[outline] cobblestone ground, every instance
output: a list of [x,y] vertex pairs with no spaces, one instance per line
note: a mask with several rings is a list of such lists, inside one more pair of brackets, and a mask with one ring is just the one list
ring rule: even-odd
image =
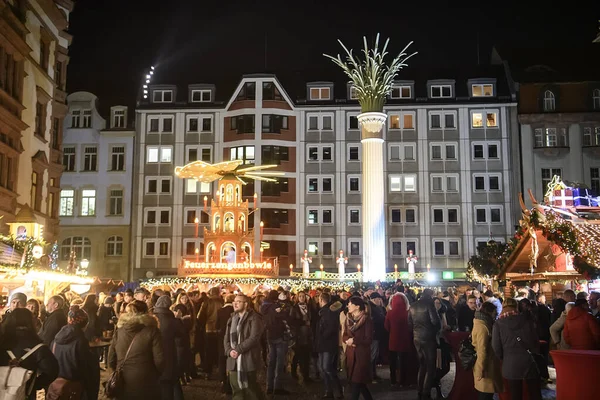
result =
[[[391,388],[389,382],[389,372],[386,367],[378,368],[378,374],[382,379],[380,382],[370,385],[370,389],[375,399],[380,400],[417,400],[417,392],[415,388]],[[184,392],[185,400],[225,400],[231,398],[221,393],[219,382],[214,379],[210,380],[196,379],[183,388]],[[298,381],[292,379],[290,375],[286,374],[284,387],[292,394],[285,396],[273,396],[274,400],[284,399],[305,400],[309,400],[320,399],[323,394],[322,383],[319,381],[309,384],[303,384],[302,380]],[[444,395],[450,393],[454,378],[454,363],[452,363],[450,372],[442,379],[442,391]],[[543,396],[544,400],[555,400],[555,384],[549,384],[543,391]],[[555,381],[555,371],[552,367],[550,370],[550,378]],[[102,372],[102,382],[108,377],[108,372]],[[263,382],[265,381],[264,373],[258,377]],[[345,398],[349,398],[349,393],[347,390]],[[99,399],[106,399],[102,394]]]

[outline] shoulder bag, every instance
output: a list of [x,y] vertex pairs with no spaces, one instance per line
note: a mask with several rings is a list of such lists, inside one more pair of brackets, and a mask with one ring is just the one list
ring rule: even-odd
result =
[[472,342],[472,336],[470,335],[460,343],[458,354],[459,355],[460,363],[464,370],[468,370],[472,369],[475,364],[477,358],[477,354]]
[[113,372],[105,383],[104,387],[105,389],[105,395],[109,398],[114,398],[118,396],[122,392],[123,386],[122,369],[127,359],[131,349],[133,345],[138,334],[136,334],[133,338],[129,346],[125,356],[122,362],[117,367]]
[[537,353],[533,353],[522,341],[521,337],[517,336],[516,339],[527,352],[529,356],[533,367],[538,376],[538,377],[548,379],[549,377],[548,369],[546,360],[542,355]]

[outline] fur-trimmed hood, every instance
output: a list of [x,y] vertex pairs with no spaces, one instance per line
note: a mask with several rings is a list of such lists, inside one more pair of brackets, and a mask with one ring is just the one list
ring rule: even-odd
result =
[[330,310],[334,312],[338,312],[339,311],[342,309],[343,305],[341,301],[334,301],[329,307]]
[[122,328],[129,331],[135,332],[139,331],[145,327],[158,327],[158,322],[157,318],[149,314],[131,314],[127,313],[120,316],[117,324],[117,328],[121,329]]

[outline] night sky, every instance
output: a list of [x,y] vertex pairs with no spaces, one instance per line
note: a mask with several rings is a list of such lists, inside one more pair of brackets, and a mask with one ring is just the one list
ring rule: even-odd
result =
[[337,39],[357,50],[364,34],[372,40],[379,31],[383,38],[390,37],[391,56],[413,40],[412,50],[420,53],[410,60],[409,68],[454,67],[477,64],[479,42],[479,63],[487,64],[492,46],[496,46],[503,57],[510,59],[515,65],[545,63],[564,71],[595,63],[600,81],[600,44],[590,45],[598,32],[600,8],[597,1],[560,2],[560,7],[549,7],[550,2],[534,0],[508,1],[395,1],[283,0],[276,1],[226,0],[78,0],[71,16],[69,32],[74,35],[68,70],[68,93],[83,90],[93,92],[100,97],[101,112],[105,113],[112,104],[134,105],[142,74],[151,64],[157,67],[156,82],[181,84],[196,83],[214,83],[229,96],[243,74],[266,72],[288,75],[303,81],[339,79],[341,73],[321,53],[336,54],[341,51]]

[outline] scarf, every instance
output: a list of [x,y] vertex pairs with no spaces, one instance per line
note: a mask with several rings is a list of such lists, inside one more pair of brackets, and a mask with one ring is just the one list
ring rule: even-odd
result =
[[[240,343],[243,342],[244,338],[241,330],[240,329],[243,323],[246,319],[248,314],[247,310],[241,317],[240,314],[236,313],[233,315],[230,330],[230,339],[231,347],[235,350]],[[247,371],[243,370],[242,355],[240,352],[236,360],[236,364],[237,376],[239,384],[242,389],[248,388],[248,376]]]
[[308,309],[307,304],[305,303],[298,303],[299,308],[301,313],[303,317],[307,315]]
[[494,321],[493,317],[488,314],[484,313],[480,311],[476,311],[474,315],[474,319],[475,319],[483,321],[486,326],[490,332],[491,332]]
[[346,328],[351,332],[353,333],[366,323],[367,316],[365,312],[361,311],[357,316],[354,316],[350,313],[347,314],[346,324]]
[[510,309],[506,311],[501,312],[503,313],[498,317],[500,319],[511,316],[516,315],[518,315],[518,313],[516,310]]

